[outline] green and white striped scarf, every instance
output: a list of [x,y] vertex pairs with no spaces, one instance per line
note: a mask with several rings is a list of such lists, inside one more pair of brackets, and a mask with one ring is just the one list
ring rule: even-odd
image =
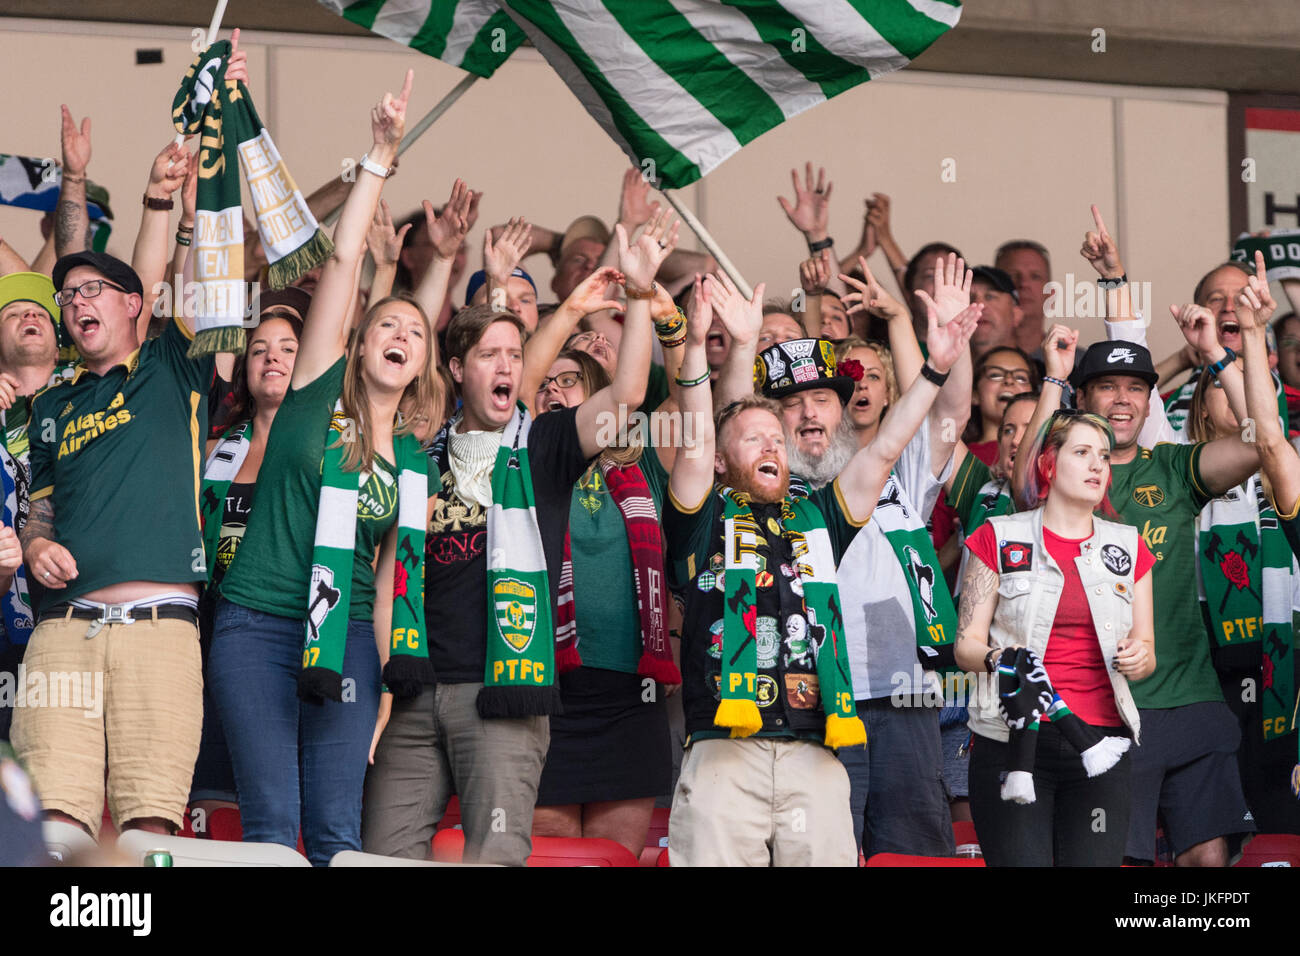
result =
[[[810,633],[822,628],[823,635],[815,652],[820,695],[826,719],[825,746],[833,748],[867,743],[865,728],[857,715],[835,571],[835,558],[824,519],[818,507],[807,498],[786,498],[781,503],[781,533],[791,541],[795,572],[801,584]],[[756,608],[758,557],[756,527],[748,494],[728,488],[723,490],[724,510],[725,593],[721,658],[720,702],[713,721],[717,727],[730,728],[732,737],[748,737],[762,729],[762,717],[755,699],[758,665],[756,631]]]
[[1262,678],[1258,697],[1263,713],[1263,737],[1267,740],[1292,732],[1297,690],[1294,675],[1292,603],[1292,553],[1274,508],[1264,495],[1258,474],[1207,504],[1198,517],[1198,561],[1200,590],[1210,622],[1212,643],[1221,657],[1232,648],[1258,644],[1262,653]]
[[555,683],[555,639],[547,564],[537,519],[528,448],[532,417],[521,402],[503,431],[492,474],[492,502],[487,513],[487,632],[484,686],[477,699],[478,714],[485,718],[510,718],[560,713],[559,693]]
[[[299,695],[308,700],[342,700],[342,669],[347,640],[359,492],[371,474],[365,469],[351,473],[342,468],[348,445],[344,438],[355,426],[344,417],[340,398],[332,416],[322,464],[321,486],[315,532],[302,667],[299,677]],[[423,596],[423,562],[427,507],[427,459],[414,435],[394,435],[394,447],[398,470],[398,526],[390,641],[390,657],[382,675],[387,686],[398,697],[414,696],[421,684],[432,682],[433,676],[424,637]]]
[[225,431],[207,459],[203,471],[199,508],[208,580],[212,581],[213,570],[215,566],[226,495],[247,456],[251,442],[252,421],[229,428]]
[[191,357],[221,352],[238,352],[244,349],[245,296],[240,171],[248,182],[262,244],[269,264],[267,284],[281,290],[332,255],[333,243],[323,234],[257,114],[246,85],[224,80],[231,43],[219,40],[199,54],[186,75],[173,102],[173,125],[182,134],[201,133],[195,230],[191,252],[195,278],[201,289],[195,320],[196,334],[189,351]]

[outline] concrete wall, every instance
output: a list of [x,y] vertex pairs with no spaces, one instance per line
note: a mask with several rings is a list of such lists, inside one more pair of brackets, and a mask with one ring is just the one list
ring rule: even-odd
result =
[[[773,294],[788,294],[797,283],[797,261],[807,254],[776,203],[776,194],[790,195],[789,169],[807,159],[826,165],[835,184],[831,230],[842,253],[855,244],[861,223],[862,198],[875,189],[892,195],[896,237],[907,251],[936,238],[954,243],[974,261],[988,261],[1000,240],[1030,236],[1050,247],[1056,280],[1093,275],[1077,251],[1096,201],[1120,240],[1131,278],[1152,282],[1153,349],[1159,356],[1180,342],[1166,305],[1186,299],[1199,275],[1226,256],[1228,244],[1226,97],[1223,93],[906,71],[848,92],[765,135],[684,194],[751,282],[766,281]],[[486,194],[471,250],[481,248],[481,227],[519,213],[555,229],[586,211],[614,219],[624,158],[535,52],[522,49],[492,80],[478,83],[407,155],[385,194],[396,215],[427,197],[440,203],[457,174]],[[25,95],[6,101],[2,152],[58,156],[59,103],[93,117],[91,177],[111,188],[118,218],[111,250],[127,258],[138,222],[139,200],[152,158],[171,137],[169,104],[192,57],[189,31],[183,28],[0,19],[0,81]],[[367,108],[414,66],[413,122],[461,77],[458,71],[380,39],[253,33],[243,36],[257,106],[300,186],[308,192],[368,146]],[[0,207],[0,233],[23,254],[34,254],[40,240],[34,213]],[[135,66],[135,49],[162,48],[164,64]],[[529,262],[545,290],[550,266],[535,258]],[[956,181],[941,182],[941,163],[954,160]],[[1100,335],[1099,321],[1079,320],[1086,338]]]

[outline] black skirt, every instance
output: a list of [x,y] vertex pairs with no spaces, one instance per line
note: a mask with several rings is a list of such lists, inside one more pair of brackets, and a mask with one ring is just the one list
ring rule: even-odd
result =
[[663,686],[638,675],[581,666],[559,678],[565,714],[550,717],[550,747],[539,785],[537,806],[551,806],[652,798],[667,794],[671,787],[671,742]]

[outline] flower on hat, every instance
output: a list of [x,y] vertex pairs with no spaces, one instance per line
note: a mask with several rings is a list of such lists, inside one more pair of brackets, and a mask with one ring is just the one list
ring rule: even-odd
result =
[[838,363],[838,372],[849,377],[855,382],[860,381],[864,374],[864,368],[860,362],[852,359],[846,359]]

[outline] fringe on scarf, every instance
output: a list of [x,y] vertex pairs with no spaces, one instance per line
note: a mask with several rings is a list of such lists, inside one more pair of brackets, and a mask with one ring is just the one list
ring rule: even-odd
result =
[[331,239],[318,228],[314,235],[304,244],[268,266],[267,277],[267,285],[274,290],[283,289],[309,271],[327,260],[334,253],[334,246]]
[[407,654],[392,656],[383,668],[382,677],[383,682],[397,699],[414,698],[420,693],[424,686],[436,682],[432,663],[427,656],[423,657]]
[[478,714],[484,719],[530,717],[540,715],[554,716],[564,714],[558,683],[549,686],[529,687],[512,685],[481,688],[476,700]]
[[190,344],[187,354],[187,358],[200,358],[219,353],[243,353],[246,341],[245,331],[242,326],[222,326],[198,331]]

